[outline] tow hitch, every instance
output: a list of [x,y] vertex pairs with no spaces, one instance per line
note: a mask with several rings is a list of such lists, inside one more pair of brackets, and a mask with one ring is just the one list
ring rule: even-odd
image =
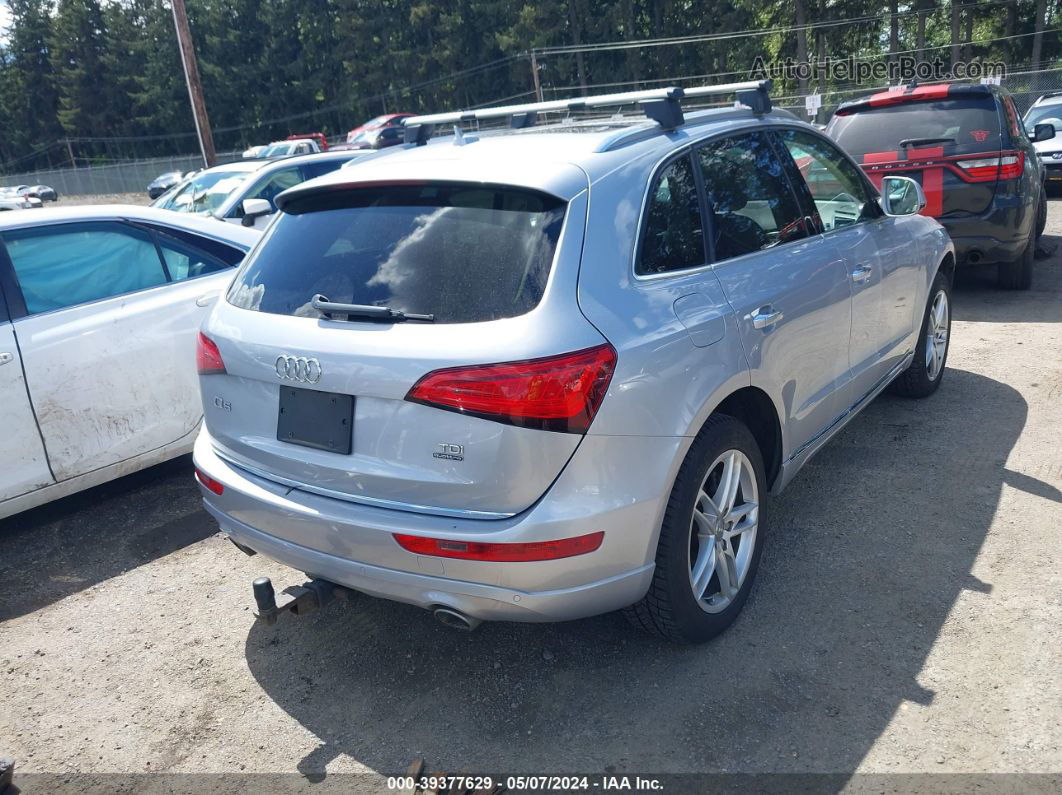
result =
[[273,586],[269,578],[263,577],[253,581],[252,586],[257,609],[256,617],[268,625],[274,625],[282,613],[289,612],[296,616],[309,614],[325,606],[336,599],[348,600],[353,594],[351,590],[322,579],[315,579],[298,586],[288,586],[282,593],[290,598],[278,604]]

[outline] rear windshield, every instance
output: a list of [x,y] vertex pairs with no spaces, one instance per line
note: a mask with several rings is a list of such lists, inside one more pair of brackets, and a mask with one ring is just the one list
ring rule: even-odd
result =
[[[911,140],[910,149],[943,147],[945,154],[963,154],[968,152],[998,150],[1001,145],[999,116],[992,96],[953,98],[935,101],[919,101],[863,110],[846,115],[834,115],[826,132],[859,161],[868,153],[893,153],[901,150],[900,141]],[[919,143],[918,139],[948,139],[933,142]]]
[[345,191],[312,199],[281,213],[260,247],[234,281],[227,300],[237,307],[276,314],[320,317],[310,303],[317,293],[334,302],[386,306],[403,312],[433,314],[437,323],[467,323],[514,317],[528,312],[540,302],[550,272],[564,214],[564,203],[550,196],[521,190],[461,185],[404,185]]

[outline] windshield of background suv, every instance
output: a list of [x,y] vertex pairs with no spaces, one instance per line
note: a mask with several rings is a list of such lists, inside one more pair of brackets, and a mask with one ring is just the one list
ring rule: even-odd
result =
[[216,172],[201,172],[176,189],[163,195],[153,206],[180,212],[209,214],[217,210],[229,195],[254,173],[247,171],[220,171]]
[[1059,135],[1062,135],[1062,104],[1055,104],[1032,108],[1028,111],[1023,121],[1026,129],[1030,134],[1033,132],[1035,125],[1045,123],[1054,125]]
[[945,154],[998,150],[1001,144],[1000,121],[994,100],[989,94],[932,101],[919,101],[863,110],[845,115],[834,115],[826,132],[860,162],[867,153],[898,152],[900,140],[911,139],[950,138],[953,142],[935,142],[911,148],[943,147]]
[[289,155],[296,144],[285,142],[269,145],[258,154],[258,158],[264,158]]
[[438,323],[480,322],[517,316],[532,310],[541,300],[551,268],[564,214],[564,203],[556,198],[524,190],[438,184],[364,189],[310,198],[280,214],[262,245],[236,278],[227,298],[236,307],[277,314],[320,318],[310,301],[318,293],[335,302],[386,306],[403,312],[433,314]]

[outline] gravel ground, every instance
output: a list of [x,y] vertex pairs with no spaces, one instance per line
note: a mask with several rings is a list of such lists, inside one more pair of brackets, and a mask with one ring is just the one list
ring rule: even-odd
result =
[[[1025,294],[995,291],[990,270],[965,273],[954,297],[953,347],[943,388],[926,402],[880,397],[815,459],[772,508],[769,535],[756,587],[739,623],[703,648],[677,648],[640,635],[615,614],[561,625],[485,625],[472,635],[446,630],[416,608],[365,598],[269,629],[252,621],[250,580],[265,573],[280,587],[302,581],[298,573],[234,550],[201,508],[185,458],[0,523],[0,750],[17,758],[21,773],[291,772],[300,783],[343,772],[363,772],[362,787],[383,789],[379,776],[403,772],[413,757],[424,756],[433,769],[541,772],[802,772],[861,773],[1059,773],[1062,769],[1062,446],[1062,255],[1037,262],[1036,289]],[[1053,201],[1048,242],[1062,245],[1062,201]]]
[[77,196],[61,196],[55,204],[49,203],[44,206],[48,207],[65,207],[98,204],[129,204],[147,206],[151,201],[146,192],[133,193],[109,194]]

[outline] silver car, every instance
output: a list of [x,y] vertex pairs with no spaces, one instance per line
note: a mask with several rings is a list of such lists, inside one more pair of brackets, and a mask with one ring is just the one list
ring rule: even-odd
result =
[[731,624],[748,596],[767,535],[769,492],[779,492],[816,451],[889,384],[904,395],[929,396],[941,382],[948,349],[953,246],[937,221],[917,214],[926,200],[916,182],[887,177],[881,197],[856,164],[815,128],[769,106],[762,84],[722,87],[753,105],[682,114],[680,89],[574,100],[573,109],[641,101],[651,121],[615,118],[531,127],[528,117],[562,103],[477,112],[480,121],[509,113],[514,129],[432,139],[431,130],[472,116],[443,114],[406,120],[407,144],[281,194],[277,218],[204,324],[199,353],[205,425],[193,453],[206,508],[242,550],[264,554],[332,585],[428,608],[446,623],[471,628],[483,620],[556,621],[625,609],[636,624],[676,642],[703,642]]

